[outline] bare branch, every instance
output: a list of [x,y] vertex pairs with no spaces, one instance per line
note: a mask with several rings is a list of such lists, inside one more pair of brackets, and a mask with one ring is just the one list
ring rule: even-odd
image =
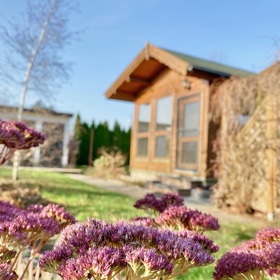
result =
[[[11,83],[25,85],[27,80],[27,90],[42,96],[48,96],[53,94],[69,79],[72,68],[70,62],[63,61],[63,53],[64,49],[76,36],[78,32],[68,30],[68,25],[71,14],[76,8],[71,1],[65,0],[46,0],[42,1],[28,0],[27,3],[27,8],[26,12],[17,22],[13,21],[7,20],[6,25],[0,27],[0,37],[6,49],[5,59],[2,63],[6,71],[2,72]],[[0,87],[0,91],[4,92],[4,87]],[[30,71],[28,71],[28,64]]]
[[[5,71],[6,80],[15,84],[20,83],[21,87],[20,99],[17,118],[21,121],[25,102],[26,93],[32,91],[42,96],[46,95],[50,100],[51,93],[69,79],[71,68],[68,63],[63,61],[62,57],[64,46],[70,42],[74,33],[68,30],[69,14],[73,7],[69,0],[44,0],[40,1],[34,0],[28,0],[26,13],[20,22],[7,21],[7,25],[0,28],[0,36],[7,50],[6,64],[10,66],[5,69],[13,69],[13,72]],[[18,175],[19,158],[19,154],[15,153],[13,179],[17,179]]]

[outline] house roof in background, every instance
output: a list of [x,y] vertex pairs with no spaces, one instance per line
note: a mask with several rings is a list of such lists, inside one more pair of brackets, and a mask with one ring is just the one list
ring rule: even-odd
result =
[[129,101],[135,101],[140,92],[151,84],[154,79],[163,71],[168,68],[174,70],[184,77],[188,75],[193,75],[194,72],[207,73],[213,78],[217,77],[244,76],[249,76],[254,74],[254,73],[237,68],[199,58],[165,49],[154,46],[148,43],[143,50],[138,55],[128,66],[106,92],[105,94],[107,98]]
[[[74,115],[70,113],[63,113],[55,111],[51,109],[41,108],[35,108],[27,109],[29,108],[24,108],[24,112],[34,114],[49,115],[54,116],[71,118]],[[18,107],[10,106],[0,105],[0,112],[2,113],[6,112],[13,113],[16,115],[18,110]]]

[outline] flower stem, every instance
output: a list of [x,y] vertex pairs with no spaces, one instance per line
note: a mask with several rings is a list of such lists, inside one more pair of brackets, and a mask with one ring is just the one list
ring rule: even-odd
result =
[[[18,280],[23,280],[26,273],[28,269],[28,267],[30,272],[31,269],[31,273],[33,269],[31,265],[33,264],[33,261],[35,257],[39,252],[43,246],[44,243],[41,240],[38,245],[36,246],[38,247],[34,247],[37,245],[35,243],[34,246],[31,251],[30,256],[27,262],[22,274]],[[30,269],[29,266],[31,267]],[[31,274],[32,276],[32,273]]]
[[12,271],[17,263],[18,260],[20,255],[22,254],[23,250],[24,249],[22,249],[18,251],[12,263],[11,262],[10,271]]

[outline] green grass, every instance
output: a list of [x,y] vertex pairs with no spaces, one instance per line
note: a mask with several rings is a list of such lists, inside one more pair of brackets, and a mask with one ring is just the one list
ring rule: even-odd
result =
[[[101,219],[105,219],[112,222],[123,219],[129,219],[136,216],[144,216],[145,213],[133,207],[135,200],[127,196],[120,194],[104,190],[69,178],[67,175],[42,171],[32,171],[20,171],[21,183],[30,188],[34,188],[39,187],[43,198],[47,199],[54,203],[62,204],[68,210],[80,221],[82,221],[89,217]],[[279,222],[269,223],[265,221],[257,221],[253,223],[232,223],[229,221],[221,222],[221,229],[218,231],[206,233],[214,242],[220,246],[220,250],[216,255],[216,260],[220,257],[227,251],[233,247],[240,244],[244,240],[250,240],[261,227],[272,226],[279,226]],[[184,276],[179,277],[176,279],[204,280],[213,279],[212,274],[213,274],[214,264],[203,268],[192,269]],[[11,176],[11,170],[2,168],[0,171],[0,177],[6,180],[10,180]]]
[[[135,200],[125,195],[107,191],[91,185],[69,178],[66,174],[62,174],[42,171],[22,170],[20,173],[20,182],[25,186],[31,188],[39,188],[41,193],[42,197],[54,203],[61,204],[75,216],[77,220],[82,221],[89,217],[97,218],[102,220],[105,219],[112,222],[122,219],[129,219],[137,215],[141,216],[145,215],[142,211],[138,210],[133,207]],[[10,181],[11,175],[11,170],[2,168],[0,171],[0,178],[4,178]]]

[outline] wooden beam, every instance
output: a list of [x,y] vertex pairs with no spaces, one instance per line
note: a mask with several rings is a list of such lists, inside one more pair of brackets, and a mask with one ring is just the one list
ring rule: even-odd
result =
[[145,60],[147,60],[147,62],[150,58],[150,44],[148,43],[146,43],[144,51],[145,53]]
[[147,86],[151,83],[150,82],[144,79],[139,78],[135,78],[130,76],[126,78],[126,82],[135,82],[140,83]]
[[186,76],[189,68],[190,68],[190,64],[180,59],[168,52],[164,51],[164,50],[151,45],[149,45],[149,49],[150,57],[152,57],[168,67],[173,70],[184,76]]
[[110,98],[117,90],[123,83],[126,79],[126,77],[129,77],[130,75],[139,65],[145,58],[145,50],[142,50],[138,55],[124,71],[119,77],[111,86],[106,92],[105,95],[108,98]]
[[125,90],[118,90],[114,93],[116,94],[120,94],[133,95],[133,92]]
[[130,92],[121,91],[117,91],[113,93],[110,98],[115,99],[129,101],[135,101],[135,95]]

